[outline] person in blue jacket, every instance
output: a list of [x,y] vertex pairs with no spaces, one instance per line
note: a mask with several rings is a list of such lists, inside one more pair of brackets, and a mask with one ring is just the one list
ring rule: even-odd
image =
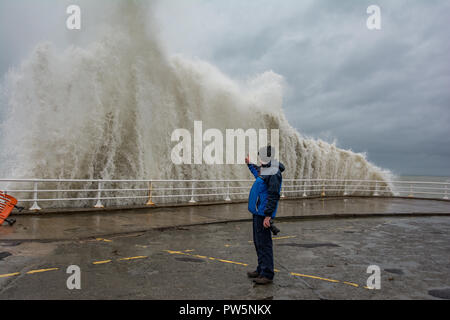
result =
[[250,192],[248,204],[248,209],[253,215],[253,238],[258,260],[257,270],[247,273],[248,277],[253,279],[255,283],[264,285],[272,283],[274,278],[274,271],[273,252],[272,237],[270,228],[271,222],[276,216],[282,184],[282,173],[285,169],[284,165],[277,161],[273,156],[276,150],[270,146],[259,149],[258,156],[261,166],[254,165],[249,162],[249,156],[246,160],[249,169],[254,176],[255,180]]

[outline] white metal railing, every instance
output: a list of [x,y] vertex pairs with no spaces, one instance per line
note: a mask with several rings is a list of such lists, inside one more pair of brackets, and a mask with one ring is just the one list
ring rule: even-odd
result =
[[[32,211],[40,211],[41,207],[52,208],[75,207],[89,207],[102,208],[106,206],[151,205],[158,203],[194,203],[198,201],[239,200],[246,198],[254,180],[125,180],[43,179],[0,179],[0,190],[16,197],[19,201],[19,205],[25,206]],[[353,196],[430,198],[449,199],[450,181],[389,181],[363,180],[309,179],[284,179],[282,191],[282,198],[296,197],[338,197]]]

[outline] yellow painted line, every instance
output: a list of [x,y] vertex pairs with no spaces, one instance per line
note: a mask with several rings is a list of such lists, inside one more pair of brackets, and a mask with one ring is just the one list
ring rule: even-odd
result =
[[165,250],[167,252],[171,254],[175,254],[184,255],[195,257],[203,259],[208,259],[214,261],[219,261],[225,263],[234,264],[239,265],[248,266],[248,264],[227,260],[210,257],[198,255],[189,254],[184,252],[179,251]]
[[218,261],[226,263],[239,265],[248,266],[248,264],[237,262],[227,260],[219,259],[215,259]]
[[170,254],[175,254],[186,255],[186,253],[179,251],[166,250],[164,250]]
[[15,272],[17,273],[4,274],[0,275],[0,278],[5,278],[9,277],[16,276],[20,275],[20,272]]
[[346,281],[342,282],[343,283],[351,286],[358,287],[359,287],[359,285],[354,283],[348,282],[344,282]]
[[283,237],[274,237],[273,240],[277,240],[290,239],[298,237],[296,236],[285,236]]
[[59,270],[59,268],[51,268],[47,269],[41,269],[28,271],[26,274],[33,274],[46,272]]
[[95,265],[97,265],[104,264],[112,262],[112,260],[106,260],[102,261],[98,261],[92,263]]
[[120,261],[126,261],[140,259],[144,259],[149,257],[145,256],[137,256],[135,257],[130,257],[118,259]]
[[329,279],[316,276],[302,274],[294,273],[289,273],[294,276],[310,278],[320,280],[336,283],[338,283],[341,281],[337,280]]
[[[181,251],[163,250],[171,254],[185,255],[199,258],[204,259],[208,259],[213,261],[217,261],[225,263],[246,266],[248,266],[248,264],[239,262],[211,257],[190,254]],[[355,283],[325,278],[317,276],[295,273],[291,272],[290,275],[299,277],[303,277],[308,278],[324,281],[335,283],[341,283],[355,287],[359,288],[359,285]],[[282,272],[279,270],[274,268],[274,272],[278,272],[276,273]],[[370,289],[366,287],[365,287],[363,288]]]
[[100,238],[95,239],[98,241],[109,242],[114,242],[112,240]]
[[196,251],[192,249],[191,249],[190,250],[186,250],[183,252],[188,252],[186,253],[191,252]]

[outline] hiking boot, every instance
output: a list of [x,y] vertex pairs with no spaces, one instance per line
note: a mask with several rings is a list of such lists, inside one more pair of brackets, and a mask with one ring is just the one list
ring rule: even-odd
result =
[[273,280],[271,280],[265,277],[259,277],[255,279],[252,281],[259,285],[267,285],[273,283]]
[[259,277],[259,273],[256,271],[252,271],[254,272],[247,272],[248,279],[249,278],[254,279]]

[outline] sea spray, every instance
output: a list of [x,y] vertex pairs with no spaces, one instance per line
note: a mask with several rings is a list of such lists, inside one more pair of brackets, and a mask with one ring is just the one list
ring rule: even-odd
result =
[[[170,134],[178,128],[193,129],[194,121],[201,120],[207,128],[228,129],[279,129],[280,143],[280,159],[287,168],[284,178],[368,180],[387,181],[390,173],[369,163],[364,155],[337,148],[336,145],[304,137],[290,126],[283,112],[283,78],[271,71],[256,76],[244,83],[233,80],[208,62],[166,53],[159,39],[156,27],[147,25],[147,17],[140,1],[124,1],[110,3],[108,26],[97,36],[97,40],[84,47],[71,46],[62,51],[49,42],[39,44],[20,66],[8,74],[6,80],[7,110],[2,128],[2,149],[1,176],[11,178],[96,179],[244,179],[250,177],[247,168],[241,165],[176,165],[171,162],[172,143]],[[386,183],[379,186],[380,190],[389,191],[391,187]],[[71,197],[87,196],[73,193],[65,194]],[[88,183],[81,187],[92,188],[93,184]],[[127,203],[143,202],[135,199]],[[71,183],[65,188],[75,188]]]

